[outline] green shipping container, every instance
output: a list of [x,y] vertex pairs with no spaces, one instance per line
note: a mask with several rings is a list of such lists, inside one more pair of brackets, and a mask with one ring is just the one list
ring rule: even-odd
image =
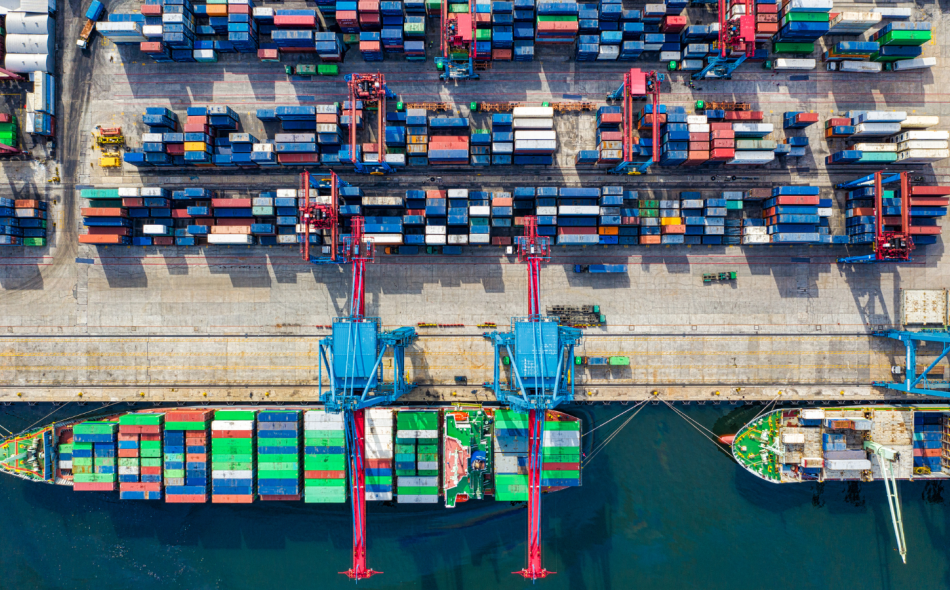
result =
[[537,22],[578,22],[578,16],[565,15],[537,15]]
[[878,39],[878,43],[882,46],[892,45],[907,46],[919,46],[931,40],[931,31],[892,31]]
[[127,425],[148,426],[161,425],[164,420],[164,415],[160,414],[127,414],[120,417],[119,422],[120,425]]
[[542,479],[580,479],[580,471],[571,471],[553,470],[549,471],[542,468]]
[[76,483],[111,483],[115,481],[113,475],[103,474],[78,474],[74,473],[73,478]]
[[[258,447],[286,447],[292,449],[299,447],[299,442],[297,438],[281,438],[277,439],[273,438],[262,438],[258,440]],[[314,445],[306,445],[309,446],[316,446]]]
[[438,486],[426,486],[422,487],[414,486],[397,486],[397,493],[403,495],[439,495],[439,490]]
[[207,430],[209,424],[205,422],[165,422],[165,430],[184,431],[200,431]]
[[256,417],[256,411],[242,410],[216,410],[214,417],[215,420],[230,421],[243,421],[254,420]]
[[783,26],[790,22],[829,22],[829,13],[821,12],[794,12],[786,14],[782,19],[781,24]]
[[160,458],[143,458],[141,461],[141,465],[144,467],[163,467],[163,460]]
[[299,464],[299,456],[292,454],[260,454],[258,457],[259,465],[264,465],[265,458],[271,462],[280,463],[292,463],[296,465]]
[[331,76],[335,76],[339,74],[339,68],[337,64],[322,64],[318,65],[318,75]]
[[80,194],[81,198],[90,199],[120,199],[118,188],[110,189],[105,188],[99,189],[91,188],[93,189],[81,189]]
[[299,471],[295,470],[258,470],[258,479],[299,479]]
[[311,487],[315,488],[322,487],[337,488],[346,489],[346,479],[335,479],[315,478],[313,479],[305,479],[304,482],[305,487]]
[[111,434],[115,432],[117,427],[117,423],[111,422],[84,422],[74,426],[72,431],[76,434]]
[[177,469],[169,470],[167,469],[163,471],[166,478],[181,478],[185,476],[185,469]]
[[814,43],[802,42],[777,42],[773,44],[773,53],[783,53],[806,54],[814,53],[815,48]]
[[149,458],[158,458],[162,457],[162,453],[161,449],[144,449],[140,451],[140,456],[144,458],[148,457]]
[[528,475],[506,474],[495,474],[495,497],[496,501],[524,501],[528,500]]
[[568,431],[580,431],[580,421],[555,421],[549,420],[545,421],[544,428],[545,430]]
[[449,4],[448,9],[448,13],[466,13],[470,12],[468,4],[461,4],[455,3],[453,4]]

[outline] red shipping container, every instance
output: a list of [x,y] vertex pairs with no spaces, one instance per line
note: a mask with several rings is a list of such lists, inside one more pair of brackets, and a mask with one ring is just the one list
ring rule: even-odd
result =
[[912,206],[942,207],[947,206],[950,202],[950,198],[946,197],[916,197],[912,196],[910,200],[910,205]]
[[623,131],[605,131],[600,134],[601,141],[623,141]]
[[711,144],[711,149],[720,149],[724,148],[727,149],[733,148],[735,143],[733,139],[715,139],[710,142]]
[[425,214],[425,209],[408,209],[410,210],[406,210],[406,215],[413,216],[413,215],[424,216]]
[[[304,477],[308,479],[345,479],[346,472],[342,470],[337,471],[317,470],[306,470]],[[375,468],[368,464],[367,463],[367,468]]]
[[491,200],[491,206],[504,207],[508,207],[512,206],[513,202],[513,198],[503,198],[499,197]]
[[163,53],[163,46],[162,42],[140,42],[140,50],[144,53]]
[[374,26],[380,24],[380,15],[377,13],[359,13],[359,22],[361,26]]
[[512,61],[512,49],[502,49],[498,48],[496,49],[492,49],[492,60],[499,61]]
[[661,244],[661,236],[657,235],[642,235],[639,239],[639,243],[645,245],[657,245]]
[[374,469],[392,469],[392,459],[368,459],[364,459],[367,468]]
[[692,142],[694,141],[699,142],[706,142],[710,141],[711,137],[711,133],[689,133],[689,141]]
[[711,134],[711,139],[715,140],[720,139],[734,139],[735,135],[734,131],[730,127],[730,129],[713,130]]
[[162,12],[162,5],[158,4],[140,4],[140,13],[145,16],[161,16]]
[[351,26],[357,24],[357,11],[337,11],[335,18],[338,24],[345,26]]
[[115,483],[85,483],[75,482],[73,487],[74,491],[115,491]]
[[212,438],[232,438],[236,439],[251,438],[253,437],[253,431],[247,430],[212,430]]
[[543,470],[562,471],[575,471],[579,470],[579,463],[572,463],[550,462],[545,461],[543,464]]
[[258,59],[279,60],[279,49],[258,49]]
[[874,207],[860,207],[851,209],[852,215],[855,216],[875,216],[875,211]]
[[93,234],[78,235],[78,243],[85,244],[97,244],[102,245],[119,244],[123,243],[122,236],[118,235]]
[[295,495],[260,495],[260,501],[299,501],[301,497],[300,493]]
[[683,165],[695,165],[703,163],[709,160],[709,151],[692,151],[692,150],[688,152],[687,160]]
[[492,245],[501,246],[508,246],[512,244],[512,238],[510,237],[495,236],[491,238],[492,242]]
[[166,494],[165,499],[166,503],[207,503],[207,496],[200,494],[188,494],[176,495]]
[[134,458],[139,456],[139,449],[118,449],[118,458]]
[[165,422],[186,422],[203,421],[211,415],[215,410],[173,410],[165,414]]
[[186,124],[193,124],[208,125],[209,121],[207,116],[188,115],[186,118]]
[[190,219],[191,215],[187,213],[187,209],[172,209],[171,213],[173,218],[178,219]]
[[688,146],[690,152],[696,151],[699,152],[708,152],[710,148],[710,142],[698,142],[690,141]]
[[254,497],[253,495],[212,495],[212,503],[227,504],[248,504],[253,503]]
[[757,4],[755,8],[757,14],[778,14],[778,4]]
[[715,148],[710,151],[710,159],[715,160],[726,160],[734,158],[735,150],[730,148]]
[[428,199],[436,198],[443,199],[447,198],[447,194],[446,191],[440,190],[425,190],[425,198]]
[[938,226],[913,226],[913,224],[910,228],[910,235],[939,235],[941,232],[941,228]]
[[778,14],[757,14],[757,23],[778,23]]
[[[599,120],[602,123],[615,124],[613,123],[619,124],[623,122],[623,113],[604,113],[600,115]],[[619,133],[623,132],[616,132]]]
[[317,21],[315,15],[274,15],[274,26],[279,27],[306,28],[312,29],[317,28]]
[[950,186],[911,186],[911,196],[946,196],[950,195]]
[[371,13],[380,11],[380,4],[378,0],[362,0],[358,2],[358,12],[364,12]]
[[123,208],[112,208],[90,207],[81,208],[81,215],[85,217],[127,217],[127,210]]
[[818,122],[818,113],[799,113],[795,118],[796,122],[803,123],[814,123]]
[[764,117],[764,113],[761,111],[726,111],[724,119],[728,121],[761,121]]
[[160,492],[162,483],[157,482],[130,482],[126,483],[121,483],[121,491],[137,491]]
[[[123,198],[122,203],[123,207],[142,207],[145,199],[139,198]],[[15,206],[20,207],[20,205],[18,204]]]
[[[490,24],[491,22],[491,15],[486,13],[476,13],[475,18],[476,26]],[[471,40],[471,33],[465,36],[466,40]]]
[[727,131],[732,132],[732,123],[714,122],[713,123],[709,123],[711,132],[714,133],[718,131]]
[[[118,227],[88,227],[87,229],[89,235],[102,236],[129,236],[130,228]],[[80,238],[80,243],[93,243],[91,242],[83,242]]]
[[139,435],[137,434],[124,432],[122,428],[130,428],[127,426],[119,426],[119,432],[117,436],[117,441],[139,441]]
[[338,115],[332,114],[316,114],[316,122],[319,124],[338,124],[339,122]]
[[284,53],[316,53],[316,47],[284,47],[280,49]]
[[282,153],[278,155],[278,163],[285,164],[305,164],[320,163],[320,154],[295,153]]
[[379,147],[377,143],[362,143],[362,151],[366,153],[377,153]]
[[165,144],[165,150],[167,154],[174,155],[184,155],[185,150],[184,149],[184,144],[172,144],[168,143],[170,144]]
[[660,31],[663,32],[677,33],[686,27],[687,16],[672,15],[666,15],[661,22]]
[[756,27],[756,33],[767,34],[771,35],[778,32],[778,23],[759,23]]
[[252,207],[252,199],[248,198],[212,198],[212,207],[231,208],[247,208]]
[[151,466],[147,467],[143,465],[140,469],[142,475],[162,475],[162,467]]
[[160,246],[169,246],[174,245],[174,237],[170,236],[154,236],[153,239],[153,245]]
[[183,133],[201,133],[210,134],[211,131],[209,126],[205,124],[193,123],[187,123],[183,125]]
[[826,128],[829,128],[837,126],[850,126],[852,122],[851,118],[843,117],[833,117],[826,120]]
[[661,234],[685,234],[686,225],[662,225],[661,228]]
[[12,121],[11,115],[6,113],[0,113],[0,123],[8,123]]
[[[140,440],[145,441],[162,441],[162,438],[161,434],[143,434],[140,436]],[[160,428],[159,426],[155,428]]]
[[775,197],[775,205],[792,205],[815,206],[819,205],[820,197],[817,195],[784,195]]

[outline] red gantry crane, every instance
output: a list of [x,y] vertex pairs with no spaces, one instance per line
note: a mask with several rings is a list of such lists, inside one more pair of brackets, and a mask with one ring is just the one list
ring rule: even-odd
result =
[[[659,109],[661,82],[665,79],[664,75],[655,71],[644,72],[638,68],[632,68],[624,77],[624,81],[618,89],[608,96],[608,100],[622,100],[623,116],[623,161],[610,171],[619,174],[642,174],[654,163],[658,162],[660,156]],[[635,112],[633,101],[644,96],[650,96],[652,100],[652,155],[645,163],[633,163],[633,146],[634,116]]]
[[[474,64],[477,57],[477,21],[474,2],[469,3],[469,13],[449,13],[448,8],[448,2],[441,2],[441,59],[436,60],[437,67],[441,67],[440,79],[444,80],[455,79],[476,79],[480,78],[474,71]],[[450,56],[456,49],[460,52],[465,51],[468,56],[467,60],[455,60]]]
[[[301,175],[301,187],[298,200],[300,227],[298,232],[303,238],[300,244],[300,249],[303,260],[307,262],[320,263],[336,263],[338,258],[339,214],[339,189],[341,182],[337,175],[331,171],[328,179],[313,185],[309,171],[304,171]],[[327,233],[323,237],[324,245],[329,246],[329,257],[315,257],[310,254],[310,235],[321,230]],[[330,191],[329,195],[310,196],[311,189]],[[330,244],[325,244],[328,237]]]
[[[387,87],[384,74],[378,73],[372,74],[348,74],[344,77],[347,82],[349,91],[349,108],[345,111],[349,118],[349,159],[354,166],[356,172],[362,173],[381,174],[392,172],[392,167],[385,161],[386,151],[385,139],[386,121],[386,98],[397,98]],[[372,103],[376,103],[378,107],[377,118],[377,151],[378,159],[377,163],[362,163],[357,147],[357,101],[362,101],[365,106]]]
[[[755,29],[756,21],[755,4],[753,0],[746,0],[741,4],[735,1],[732,6],[744,6],[744,12],[730,19],[727,13],[727,6],[730,0],[718,0],[719,37],[717,44],[720,54],[709,57],[707,64],[702,70],[691,75],[693,80],[705,79],[711,72],[716,78],[725,79],[730,79],[733,72],[747,59],[754,56],[755,50],[756,33]],[[730,50],[741,51],[740,55],[736,57],[727,56]]]
[[[915,247],[910,225],[911,193],[909,172],[900,172],[884,178],[881,171],[848,183],[839,184],[837,188],[859,188],[873,182],[874,192],[874,219],[875,232],[872,254],[839,258],[838,263],[873,263],[909,261],[911,252]],[[900,181],[900,217],[886,216],[883,204],[883,185]],[[885,230],[884,225],[888,225],[891,229]]]

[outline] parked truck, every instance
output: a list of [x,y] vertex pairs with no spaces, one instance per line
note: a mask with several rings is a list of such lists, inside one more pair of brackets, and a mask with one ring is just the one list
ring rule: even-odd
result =
[[80,33],[77,44],[80,48],[85,49],[97,22],[104,11],[104,5],[98,0],[93,0],[85,14],[87,20]]

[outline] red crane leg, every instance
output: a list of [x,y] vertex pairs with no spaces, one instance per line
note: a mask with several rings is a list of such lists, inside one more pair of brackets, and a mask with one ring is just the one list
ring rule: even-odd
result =
[[382,573],[368,568],[366,561],[366,523],[365,519],[366,511],[363,451],[365,442],[364,415],[364,410],[358,410],[350,413],[355,436],[355,442],[349,450],[349,457],[351,468],[351,498],[353,505],[353,545],[352,568],[345,572],[340,572],[357,581]]
[[528,563],[526,568],[514,573],[533,581],[544,578],[555,573],[545,569],[542,564],[541,531],[541,483],[543,428],[544,420],[543,413],[538,420],[537,410],[530,410],[529,415],[529,446],[528,469],[529,484],[528,495]]

